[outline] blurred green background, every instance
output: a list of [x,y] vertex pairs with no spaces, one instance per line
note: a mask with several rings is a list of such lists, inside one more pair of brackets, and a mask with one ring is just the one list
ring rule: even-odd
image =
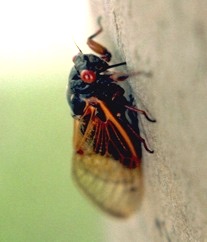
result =
[[[0,22],[4,21],[4,27],[0,42],[0,192],[1,196],[0,203],[0,242],[72,242],[103,241],[102,237],[101,216],[78,191],[72,181],[70,170],[72,159],[72,145],[73,123],[65,95],[68,75],[72,65],[71,61],[72,57],[68,35],[67,15],[68,9],[66,1],[61,1],[48,8],[48,1],[29,2],[21,1],[13,7],[14,1],[8,1],[6,6],[1,7],[0,13],[1,17]],[[37,17],[43,19],[37,22],[33,19]],[[28,26],[32,27],[32,31],[28,31]],[[66,16],[57,18],[58,11],[60,16]],[[18,23],[18,16],[22,18]],[[58,18],[60,23],[56,24]]]

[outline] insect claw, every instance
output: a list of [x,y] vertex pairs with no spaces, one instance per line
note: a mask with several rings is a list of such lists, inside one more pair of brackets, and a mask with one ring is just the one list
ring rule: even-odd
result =
[[150,153],[154,153],[154,150],[146,150]]
[[153,119],[149,118],[147,115],[145,116],[148,121],[153,122],[157,122],[156,119]]
[[154,150],[149,149],[147,145],[146,144],[145,140],[143,138],[142,142],[144,146],[144,147],[146,150],[147,151],[152,154],[153,152],[154,154]]

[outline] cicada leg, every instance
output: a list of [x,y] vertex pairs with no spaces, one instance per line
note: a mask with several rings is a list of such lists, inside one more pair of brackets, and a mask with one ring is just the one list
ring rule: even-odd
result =
[[[117,82],[124,81],[129,77],[129,75],[122,72],[114,72],[114,73],[110,75],[110,77],[113,81]],[[122,64],[121,62],[120,64]]]
[[88,37],[87,42],[88,46],[95,52],[98,54],[100,54],[102,59],[103,59],[107,62],[109,62],[111,59],[111,54],[107,49],[107,48],[103,46],[92,39],[94,38],[102,32],[103,30],[101,23],[101,17],[99,17],[97,21],[99,26],[99,28],[95,33]]
[[[114,73],[110,75],[110,78],[117,82],[122,81],[124,81],[129,78],[139,75],[143,75],[147,77],[151,77],[151,73],[149,72],[140,71],[138,72],[131,73],[127,74],[122,72],[114,72]],[[118,66],[122,65],[126,65],[126,62],[121,62],[123,63],[119,63],[114,65],[109,66],[108,69]]]
[[149,117],[145,111],[137,108],[133,106],[131,106],[125,105],[126,108],[132,111],[143,114],[148,121],[152,122],[156,122],[156,120]]
[[[116,72],[112,74],[111,73],[110,77],[113,81],[117,82],[124,81],[128,78],[139,74],[143,74],[144,73],[140,72],[135,73],[127,74],[120,72]],[[156,120],[149,117],[145,111],[137,108],[134,106],[125,105],[126,108],[132,111],[137,112],[143,114],[148,121],[152,122],[156,122]]]

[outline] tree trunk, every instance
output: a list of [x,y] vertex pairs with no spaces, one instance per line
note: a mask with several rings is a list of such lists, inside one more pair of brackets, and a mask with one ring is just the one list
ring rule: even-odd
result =
[[[164,1],[158,0],[153,1],[139,0],[113,0],[97,1],[93,0],[91,4],[94,21],[94,26],[98,14],[102,14],[105,33],[110,39],[111,43],[105,40],[106,45],[111,46],[115,62],[126,60],[129,72],[143,71],[151,73],[151,77],[144,74],[136,76],[129,81],[137,100],[137,104],[140,108],[139,99],[156,119],[157,123],[153,124],[143,119],[142,121],[150,147],[154,149],[155,154],[149,154],[143,149],[144,155],[143,159],[144,187],[145,191],[141,208],[134,217],[128,220],[120,220],[106,219],[106,226],[108,230],[108,241],[127,242],[140,241],[144,242],[177,241],[207,241],[207,106],[207,1],[203,0],[179,1],[168,0]],[[97,6],[102,9],[98,13]]]

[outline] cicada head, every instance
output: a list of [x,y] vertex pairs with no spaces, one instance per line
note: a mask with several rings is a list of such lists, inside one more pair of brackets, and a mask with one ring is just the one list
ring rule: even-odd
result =
[[108,66],[108,64],[102,59],[95,55],[91,54],[84,54],[80,53],[74,57],[73,60],[75,67],[77,71],[80,75],[80,77],[84,82],[91,83],[95,81],[96,81],[98,75],[103,72],[107,70]]

